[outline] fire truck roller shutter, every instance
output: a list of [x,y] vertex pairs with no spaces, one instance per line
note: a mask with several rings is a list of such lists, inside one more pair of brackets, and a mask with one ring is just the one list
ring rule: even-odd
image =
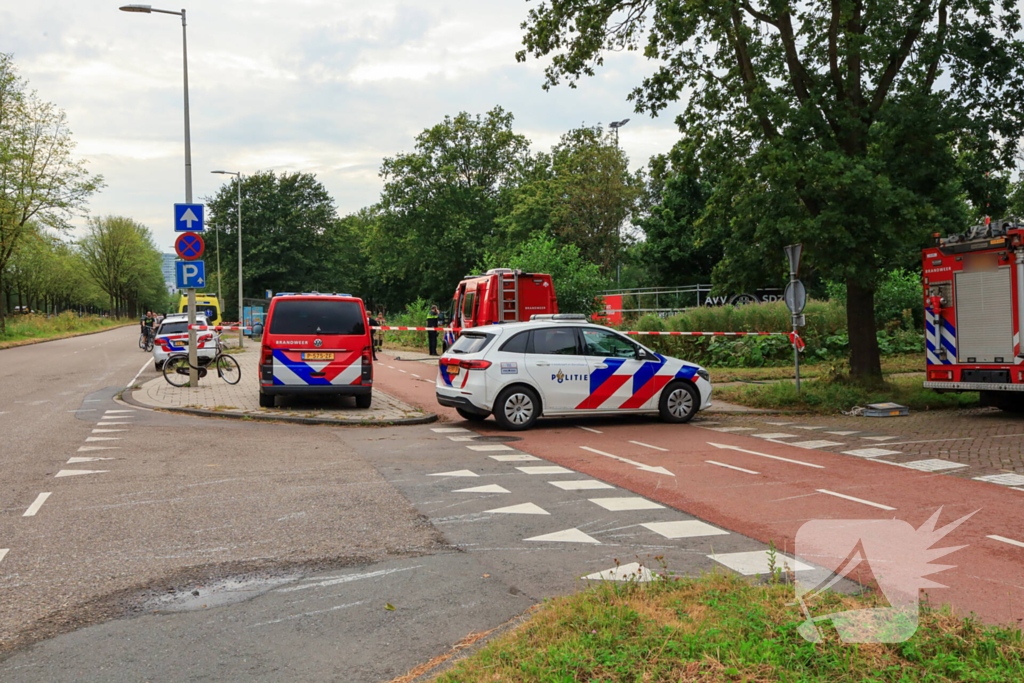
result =
[[1010,363],[1014,355],[1012,316],[1012,299],[1010,270],[1007,266],[992,270],[983,270],[956,273],[955,278],[957,357],[959,363]]

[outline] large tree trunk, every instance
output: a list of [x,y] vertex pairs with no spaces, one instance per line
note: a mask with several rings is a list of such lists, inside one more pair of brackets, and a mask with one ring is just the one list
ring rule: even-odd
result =
[[858,280],[847,279],[847,317],[850,352],[850,375],[853,380],[863,384],[878,383],[882,381],[879,350],[874,317],[874,289],[866,287]]

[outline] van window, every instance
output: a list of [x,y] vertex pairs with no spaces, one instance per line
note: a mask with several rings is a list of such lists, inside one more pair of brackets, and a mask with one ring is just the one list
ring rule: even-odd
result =
[[466,292],[463,304],[462,315],[463,321],[469,320],[473,320],[474,316],[474,307],[476,296],[476,292]]
[[[216,320],[218,317],[218,310],[216,306],[206,305],[197,302],[197,314],[205,315],[210,320]],[[190,307],[186,304],[181,307],[181,313],[187,313]]]
[[477,332],[464,332],[449,349],[450,353],[458,354],[475,353],[481,351],[487,347],[494,335]]
[[353,335],[362,336],[366,334],[366,327],[361,307],[358,302],[348,301],[314,300],[285,300],[276,302],[271,316],[269,333],[291,335]]
[[576,339],[575,328],[542,328],[533,330],[532,339],[532,349],[528,352],[536,354],[575,355],[579,355]]

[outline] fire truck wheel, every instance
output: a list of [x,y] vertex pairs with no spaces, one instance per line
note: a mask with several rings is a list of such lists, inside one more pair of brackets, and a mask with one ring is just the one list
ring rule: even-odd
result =
[[456,412],[464,419],[468,421],[475,422],[481,422],[485,420],[488,416],[484,414],[481,414],[467,411],[461,408],[456,408]]
[[259,406],[262,408],[275,408],[275,397],[272,395],[265,394],[261,391],[259,394]]
[[668,385],[662,392],[659,404],[659,410],[662,421],[673,423],[684,423],[689,421],[697,412],[699,408],[699,394],[691,384],[681,381],[676,381]]
[[540,413],[540,401],[538,396],[531,388],[519,385],[506,388],[498,396],[494,404],[493,414],[499,426],[508,431],[520,431],[528,429],[533,425]]

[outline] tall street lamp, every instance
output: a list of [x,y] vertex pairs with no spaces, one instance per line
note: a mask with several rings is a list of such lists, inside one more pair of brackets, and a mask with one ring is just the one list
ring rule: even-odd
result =
[[[628,118],[623,120],[610,122],[608,127],[615,131],[615,143],[617,150],[619,145],[619,129],[631,120]],[[617,258],[617,285],[621,286],[621,258]],[[617,238],[621,249],[621,223],[617,227]]]
[[[232,175],[236,176],[237,190],[238,237],[238,300],[239,322],[240,328],[244,326],[243,301],[242,249],[241,206],[241,176],[240,172],[233,172],[218,170],[210,173]],[[244,330],[239,329],[239,347],[243,348],[243,334]],[[219,268],[219,247],[218,249],[218,270]]]
[[[121,11],[136,13],[159,13],[181,16],[183,44],[184,106],[185,177],[186,203],[192,204],[192,187],[190,133],[190,123],[188,89],[187,45],[186,34],[186,10],[176,11],[156,9],[150,5],[131,4],[119,7]],[[188,358],[190,366],[189,379],[189,386],[194,387],[198,386],[197,334],[194,328],[196,320],[196,299],[194,287],[187,289],[188,302],[189,344]]]

